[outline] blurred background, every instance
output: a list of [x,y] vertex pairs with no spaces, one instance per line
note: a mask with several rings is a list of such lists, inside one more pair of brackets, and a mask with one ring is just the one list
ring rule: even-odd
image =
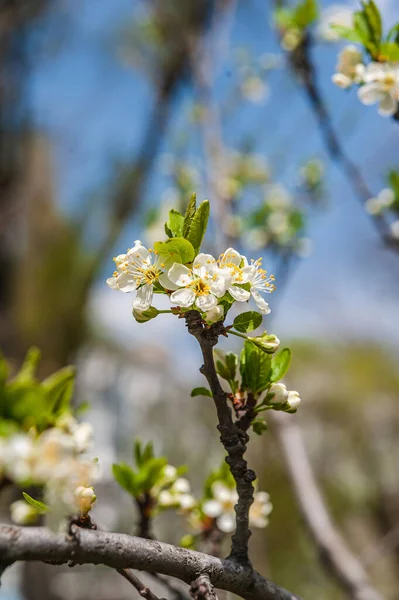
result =
[[[193,488],[200,491],[205,477],[224,457],[215,432],[215,412],[208,398],[190,398],[191,388],[202,384],[199,350],[181,322],[165,314],[142,326],[131,318],[131,297],[108,289],[104,281],[113,271],[112,257],[124,251],[138,238],[149,245],[162,234],[169,207],[184,207],[192,193],[211,200],[212,218],[204,248],[217,255],[231,244],[250,257],[263,256],[266,268],[275,274],[277,290],[270,298],[271,312],[264,325],[294,351],[287,384],[300,392],[303,403],[293,418],[302,431],[307,454],[334,522],[386,599],[399,598],[399,424],[398,319],[399,253],[386,245],[365,208],[367,192],[362,195],[330,147],[297,69],[273,23],[274,2],[265,0],[18,0],[0,2],[0,348],[12,365],[19,365],[28,348],[36,344],[42,351],[41,376],[70,363],[78,365],[77,405],[86,400],[91,404],[85,419],[93,423],[102,479],[93,516],[104,528],[134,533],[134,515],[130,502],[111,479],[111,464],[117,460],[130,460],[133,437],[151,440],[172,464],[186,463]],[[259,476],[260,488],[269,491],[274,507],[268,528],[256,532],[250,541],[254,565],[270,578],[307,599],[334,600],[347,597],[322,564],[301,517],[277,427],[272,422],[268,432],[250,442],[249,457]],[[322,1],[320,21],[312,28],[311,58],[319,92],[343,150],[355,162],[373,197],[386,187],[388,171],[398,168],[399,124],[360,104],[354,91],[344,92],[330,82],[342,43],[325,40],[325,24],[333,3]],[[114,573],[100,567],[57,568],[33,564],[13,566],[4,577],[0,600],[119,599],[132,596],[131,588]],[[181,535],[176,524],[160,521],[155,526],[161,540],[176,542]],[[395,22],[396,0],[378,0],[387,27]],[[358,3],[348,2],[333,10],[352,10]],[[229,338],[221,347],[240,348]]]

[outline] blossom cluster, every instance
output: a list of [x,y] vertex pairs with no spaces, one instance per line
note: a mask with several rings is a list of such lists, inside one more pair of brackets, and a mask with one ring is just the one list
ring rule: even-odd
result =
[[116,269],[112,277],[107,279],[107,284],[113,289],[125,292],[137,291],[132,308],[140,313],[151,307],[155,287],[158,286],[158,290],[168,295],[172,304],[182,309],[195,309],[203,313],[206,321],[212,323],[224,318],[224,309],[220,301],[228,293],[234,301],[245,302],[252,296],[260,312],[267,315],[271,310],[260,293],[270,293],[275,289],[273,276],[268,274],[262,267],[262,259],[250,261],[232,248],[227,249],[217,260],[211,254],[199,253],[189,266],[177,262],[167,263],[163,257],[158,255],[156,250],[147,249],[138,239],[127,253],[114,258]]
[[365,105],[369,105],[378,103],[378,111],[381,116],[392,116],[397,112],[399,105],[399,63],[390,61],[384,62],[376,62],[374,61],[364,64],[362,52],[355,45],[348,45],[343,49],[339,55],[335,73],[332,78],[333,82],[338,86],[344,89],[350,88],[354,84],[360,85],[357,93],[360,101]]
[[[65,518],[73,514],[79,514],[82,518],[86,517],[96,499],[92,484],[96,478],[96,463],[84,456],[92,442],[92,426],[88,423],[79,423],[71,416],[64,415],[56,425],[39,434],[33,428],[26,433],[20,432],[0,439],[0,476],[14,483],[20,487],[34,486],[42,489],[44,503],[37,502],[32,505],[20,499],[10,506],[11,516],[14,521],[21,524],[33,523],[41,512],[48,512],[47,523],[54,528],[58,528]],[[42,505],[43,511],[39,510]]]

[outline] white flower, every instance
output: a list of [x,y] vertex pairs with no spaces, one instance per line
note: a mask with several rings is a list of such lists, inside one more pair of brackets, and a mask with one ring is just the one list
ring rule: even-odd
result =
[[[255,301],[256,304],[261,313],[265,314],[269,314],[271,310],[268,304],[260,294],[260,292],[266,293],[270,293],[275,290],[275,286],[273,283],[274,279],[274,275],[267,276],[267,271],[261,268],[262,258],[260,258],[255,261],[251,260],[251,266],[255,268],[251,273],[249,280],[250,284],[250,293]],[[244,264],[248,265],[246,258],[244,256]]]
[[37,510],[34,507],[23,500],[19,500],[14,502],[10,505],[10,513],[12,521],[17,524],[22,525],[30,525],[36,522],[39,514]]
[[260,528],[265,528],[269,523],[268,517],[271,512],[273,507],[270,501],[270,497],[268,493],[264,491],[259,491],[254,494],[254,501],[250,508],[249,515],[249,522],[250,526]]
[[331,42],[340,40],[339,34],[331,28],[331,25],[339,25],[344,27],[351,28],[353,21],[353,8],[350,7],[344,4],[337,4],[327,7],[322,11],[316,31],[317,35],[325,41]]
[[87,451],[91,447],[93,440],[93,428],[91,424],[92,423],[85,422],[77,424],[77,425],[73,432],[73,438],[75,445],[75,449],[79,454]]
[[378,102],[379,106],[378,111],[381,116],[393,116],[398,109],[399,95],[399,66],[388,63],[380,63],[372,62],[366,68],[363,78],[365,83],[358,89],[358,96],[361,102],[366,105],[370,105]]
[[395,220],[391,225],[391,234],[395,239],[399,239],[399,220]]
[[17,434],[9,438],[5,446],[4,455],[5,471],[9,478],[17,483],[23,484],[31,479],[35,456],[35,448],[34,441],[29,435]]
[[224,310],[223,306],[219,305],[217,305],[217,306],[208,311],[205,312],[204,321],[205,319],[206,323],[210,325],[219,321],[224,317]]
[[216,524],[221,531],[225,533],[230,533],[234,531],[236,526],[236,521],[234,507],[238,501],[238,495],[236,490],[228,488],[223,482],[214,482],[212,486],[212,491],[213,499],[205,501],[202,507],[203,512],[208,516],[216,519]]
[[183,478],[178,478],[168,490],[162,490],[158,496],[158,503],[160,507],[167,508],[174,507],[179,508],[184,511],[188,511],[195,507],[196,502],[194,498],[191,494],[191,489],[189,481]]
[[96,500],[96,496],[93,487],[78,486],[75,490],[74,494],[75,498],[75,502],[80,514],[86,516],[91,509],[92,505]]
[[384,188],[384,189],[380,191],[377,197],[372,198],[368,199],[365,205],[366,210],[369,214],[376,215],[381,214],[385,209],[390,207],[394,203],[395,199],[395,195],[392,189],[388,188]]
[[270,386],[269,393],[274,395],[269,401],[270,404],[281,404],[285,403],[288,399],[289,393],[284,383],[275,383]]
[[253,103],[262,103],[265,99],[267,95],[268,91],[267,85],[263,82],[261,78],[256,76],[251,76],[244,80],[241,85],[241,89],[243,96]]
[[290,408],[290,409],[295,410],[298,408],[301,402],[301,399],[298,392],[296,391],[289,391],[287,402]]
[[125,292],[137,291],[136,297],[133,303],[133,308],[142,311],[147,310],[151,305],[153,294],[153,286],[157,281],[167,289],[176,289],[171,284],[163,270],[165,265],[158,256],[153,264],[152,259],[152,251],[144,247],[139,239],[134,243],[134,247],[128,250],[127,254],[123,254],[114,258],[116,269],[112,277],[107,279],[107,283],[111,288]]
[[247,301],[250,297],[250,292],[239,286],[249,282],[255,273],[255,267],[246,265],[242,267],[240,266],[243,261],[243,257],[238,252],[232,248],[228,248],[219,258],[218,263],[221,270],[226,273],[227,280],[229,284],[227,290],[236,301]]
[[201,253],[195,258],[191,269],[181,264],[175,263],[168,272],[169,279],[179,288],[171,294],[170,299],[172,303],[182,307],[187,308],[194,305],[198,309],[205,312],[209,311],[217,306],[219,298],[223,296],[227,287],[226,277],[218,267],[215,259],[210,255]]
[[342,88],[348,88],[355,82],[360,83],[365,72],[365,68],[362,62],[362,54],[356,46],[352,45],[347,45],[341,52],[338,57],[338,61],[336,68],[337,73],[333,75],[332,80],[336,85]]

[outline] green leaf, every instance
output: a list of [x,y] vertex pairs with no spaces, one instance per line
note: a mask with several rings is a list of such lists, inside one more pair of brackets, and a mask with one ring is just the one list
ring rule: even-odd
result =
[[154,457],[154,451],[153,444],[150,440],[144,447],[142,451],[142,463],[144,464]]
[[251,392],[256,395],[267,389],[270,383],[271,363],[271,359],[270,355],[265,353],[250,342],[246,340],[240,359],[240,370],[242,378],[242,388]]
[[234,394],[237,391],[238,383],[236,380],[237,369],[238,365],[238,356],[233,353],[225,353],[217,348],[214,352],[214,354],[216,361],[215,365],[217,373],[224,379],[229,382],[231,388]]
[[159,313],[159,310],[152,306],[149,307],[149,308],[144,311],[140,311],[136,309],[133,309],[132,313],[135,320],[139,323],[144,323],[157,317]]
[[112,469],[113,475],[118,484],[130,494],[135,495],[137,491],[136,478],[135,473],[131,467],[125,463],[118,464],[113,464]]
[[390,29],[387,35],[387,41],[393,41],[397,43],[399,43],[399,23],[397,23]]
[[353,16],[353,20],[354,28],[358,35],[361,41],[366,44],[370,39],[373,40],[373,33],[370,29],[369,23],[363,11],[356,11]]
[[194,388],[191,392],[191,397],[201,396],[212,397],[214,397],[213,396],[210,390],[204,387],[196,387],[198,388]]
[[304,29],[314,22],[318,17],[318,5],[317,0],[303,0],[296,8],[294,12],[293,19],[295,23],[300,29]]
[[46,390],[51,408],[51,413],[58,416],[62,414],[70,408],[71,401],[73,394],[76,372],[74,367],[68,366],[58,371],[47,378],[42,383],[42,387]]
[[164,225],[164,229],[166,234],[169,238],[173,238],[173,234],[171,230],[169,228],[166,222]]
[[190,230],[192,221],[196,212],[196,195],[197,194],[193,193],[187,206],[186,212],[184,217],[183,230],[182,234],[184,238],[187,238]]
[[207,227],[209,216],[210,208],[209,201],[205,199],[200,205],[196,211],[191,223],[190,229],[187,235],[187,240],[189,240],[194,248],[195,254],[199,252],[205,233]]
[[379,52],[379,56],[380,60],[383,59],[387,61],[399,61],[399,44],[392,42],[384,42],[380,45]]
[[49,506],[42,502],[34,499],[28,494],[26,492],[22,492],[23,496],[27,503],[34,507],[39,513],[44,514],[49,511]]
[[32,381],[36,375],[37,369],[41,356],[40,350],[34,347],[29,350],[19,371],[12,381],[17,382],[23,382]]
[[167,235],[174,238],[184,237],[183,234],[184,217],[180,212],[172,208],[169,213],[169,218],[165,226],[165,231],[168,229],[171,234],[170,236],[167,230]]
[[278,381],[282,379],[288,370],[290,365],[291,359],[291,350],[288,348],[284,348],[279,352],[272,357],[271,364],[271,374],[270,381],[273,383]]
[[133,447],[133,457],[135,461],[138,468],[140,468],[142,464],[142,452],[141,445],[142,447],[141,441],[138,437],[134,442]]
[[186,239],[179,237],[169,239],[165,242],[157,242],[154,244],[154,248],[158,253],[160,257],[164,258],[165,262],[170,260],[171,261],[185,264],[190,263],[193,261],[196,254],[192,244]]
[[262,321],[262,315],[255,311],[249,311],[239,315],[234,319],[233,324],[234,329],[242,333],[250,332],[256,329],[261,325]]
[[258,435],[263,435],[261,434],[268,429],[266,422],[263,418],[259,417],[252,422],[252,428],[254,432]]
[[368,23],[370,32],[370,39],[378,46],[381,40],[382,34],[382,21],[380,13],[378,8],[372,0],[367,1],[369,2],[363,1],[362,3],[363,9],[363,13]]
[[331,24],[330,27],[333,31],[335,31],[340,38],[357,43],[363,43],[363,39],[361,35],[354,29],[343,26],[336,24]]
[[0,353],[0,388],[4,386],[5,385],[8,378],[9,372],[9,368],[7,362],[1,352]]

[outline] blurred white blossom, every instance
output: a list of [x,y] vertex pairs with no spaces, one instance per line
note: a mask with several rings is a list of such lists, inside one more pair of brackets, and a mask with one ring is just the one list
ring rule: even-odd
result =
[[382,63],[370,62],[366,68],[363,77],[364,84],[358,90],[358,97],[363,104],[368,105],[378,103],[378,111],[381,116],[393,116],[398,109],[399,95],[399,65],[390,63]]

